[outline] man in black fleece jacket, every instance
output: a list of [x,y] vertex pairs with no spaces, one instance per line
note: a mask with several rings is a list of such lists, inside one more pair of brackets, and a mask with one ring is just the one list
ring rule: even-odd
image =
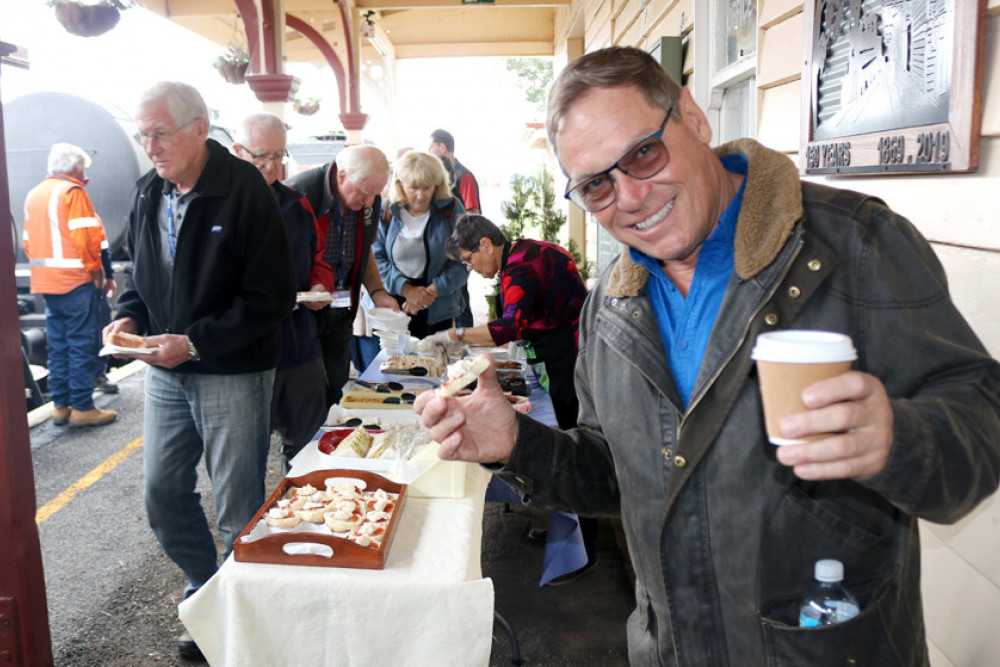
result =
[[[199,93],[188,84],[164,81],[141,95],[135,120],[143,146],[155,168],[139,180],[126,235],[133,266],[119,299],[117,319],[104,330],[147,335],[147,344],[158,347],[150,354],[136,355],[147,362],[144,421],[145,502],[151,528],[167,555],[183,570],[189,581],[185,598],[202,586],[218,568],[218,553],[196,487],[196,466],[204,452],[217,510],[217,525],[228,556],[236,537],[263,503],[269,436],[269,408],[275,368],[281,354],[281,324],[294,307],[296,286],[288,239],[276,200],[258,170],[207,137],[209,128],[207,108]],[[186,632],[177,643],[182,656],[197,657],[200,651]]]

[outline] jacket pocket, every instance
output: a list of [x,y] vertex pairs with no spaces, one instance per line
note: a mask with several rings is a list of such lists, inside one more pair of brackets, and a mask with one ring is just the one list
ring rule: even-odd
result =
[[867,593],[868,603],[855,618],[839,624],[810,628],[802,628],[775,620],[779,618],[797,617],[799,598],[778,602],[762,610],[761,621],[768,667],[830,666],[857,667],[909,667],[926,664],[925,644],[921,627],[903,628],[900,623],[893,621],[891,633],[888,618],[895,618],[900,595],[900,576],[897,570],[876,591]]
[[[819,484],[793,483],[772,511],[760,549],[758,568],[758,606],[768,665],[779,667],[806,665],[885,666],[926,664],[926,651],[919,591],[919,545],[917,541],[915,520],[852,482],[829,482]],[[798,628],[799,603],[804,595],[815,583],[813,575],[815,560],[833,558],[843,562],[845,574],[844,586],[856,596],[861,610],[857,617],[841,624],[816,628]]]
[[[899,564],[901,541],[905,539],[909,519],[887,504],[876,501],[865,503],[864,490],[850,482],[813,485],[792,484],[770,513],[761,543],[758,564],[758,609],[777,601],[797,599],[814,584],[813,572],[815,561],[827,558],[839,559],[844,565],[845,586],[857,596],[863,610],[876,586],[887,579]],[[798,624],[797,609],[788,615],[776,617],[778,621],[791,625]]]

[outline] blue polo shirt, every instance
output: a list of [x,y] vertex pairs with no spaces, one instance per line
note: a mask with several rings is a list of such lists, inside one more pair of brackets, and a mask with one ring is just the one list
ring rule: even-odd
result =
[[743,183],[722,215],[716,228],[700,248],[693,280],[686,299],[662,271],[659,261],[631,247],[629,251],[633,261],[646,267],[650,275],[647,285],[648,297],[656,315],[660,334],[677,388],[686,408],[690,398],[706,348],[723,300],[729,279],[734,269],[734,241],[737,219],[741,208],[748,166],[746,155],[738,153],[721,157],[722,164],[729,172],[744,175]]

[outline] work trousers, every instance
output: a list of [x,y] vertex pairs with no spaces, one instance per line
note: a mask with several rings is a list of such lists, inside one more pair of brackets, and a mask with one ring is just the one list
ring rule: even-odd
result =
[[92,395],[94,387],[96,359],[99,349],[94,334],[98,319],[100,291],[92,283],[87,282],[65,294],[45,294],[46,312],[46,334],[48,353],[48,384],[53,404],[58,407],[71,407],[79,411],[91,410],[94,406]]

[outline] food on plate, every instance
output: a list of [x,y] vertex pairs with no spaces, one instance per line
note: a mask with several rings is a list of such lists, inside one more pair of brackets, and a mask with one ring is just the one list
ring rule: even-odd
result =
[[433,377],[440,377],[443,369],[440,363],[432,357],[412,355],[391,355],[381,364],[380,369],[383,373],[409,373],[416,368],[420,368],[425,369],[427,375]]
[[471,359],[461,359],[448,366],[447,372],[449,379],[440,386],[437,390],[438,395],[442,397],[454,396],[458,391],[475,381],[489,366],[489,361],[487,357],[481,355]]
[[520,371],[524,369],[520,361],[506,360],[499,360],[495,362],[496,368],[502,370],[515,370]]
[[344,438],[333,452],[333,456],[364,458],[371,447],[374,437],[362,426],[358,426],[351,434]]
[[327,492],[337,500],[360,500],[363,496],[363,490],[352,484],[340,484],[332,487],[328,487]]
[[292,487],[263,514],[263,522],[276,532],[291,530],[310,532],[324,532],[328,530],[337,537],[350,539],[360,546],[375,549],[380,549],[393,514],[398,510],[400,497],[381,488],[370,491],[364,490],[364,485],[331,478],[326,481],[326,490],[320,490],[309,484],[299,487]]
[[410,409],[415,400],[416,396],[425,390],[425,388],[418,388],[399,390],[388,390],[380,392],[372,389],[362,388],[351,388],[345,392],[339,405],[345,409]]
[[309,497],[299,508],[295,510],[295,514],[302,520],[312,523],[322,523],[326,514],[334,509],[335,505],[333,499],[323,492],[319,492]]
[[393,500],[389,496],[383,489],[379,489],[365,499],[367,513],[391,513],[394,508]]
[[380,459],[386,451],[390,439],[383,433],[380,437],[376,438],[372,446],[369,450],[366,458],[373,459]]
[[364,520],[366,514],[363,510],[360,502],[346,499],[343,499],[337,502],[333,510],[326,513],[324,519],[326,526],[333,532],[343,532],[350,531],[359,526]]
[[296,298],[297,302],[309,302],[332,301],[332,297],[330,293],[325,291],[301,291],[303,292],[298,292]]
[[299,524],[301,520],[291,508],[292,501],[285,499],[281,499],[276,506],[271,508],[265,516],[265,521],[269,526],[289,529],[293,528]]
[[385,525],[382,523],[377,523],[365,522],[350,532],[348,539],[363,547],[369,547],[380,548],[385,534]]
[[134,334],[123,332],[114,332],[108,334],[107,343],[118,347],[128,348],[147,349],[156,346],[150,346],[146,341],[144,337]]
[[285,495],[284,500],[290,501],[292,510],[297,510],[312,496],[318,493],[318,489],[308,484],[303,487],[292,487]]

